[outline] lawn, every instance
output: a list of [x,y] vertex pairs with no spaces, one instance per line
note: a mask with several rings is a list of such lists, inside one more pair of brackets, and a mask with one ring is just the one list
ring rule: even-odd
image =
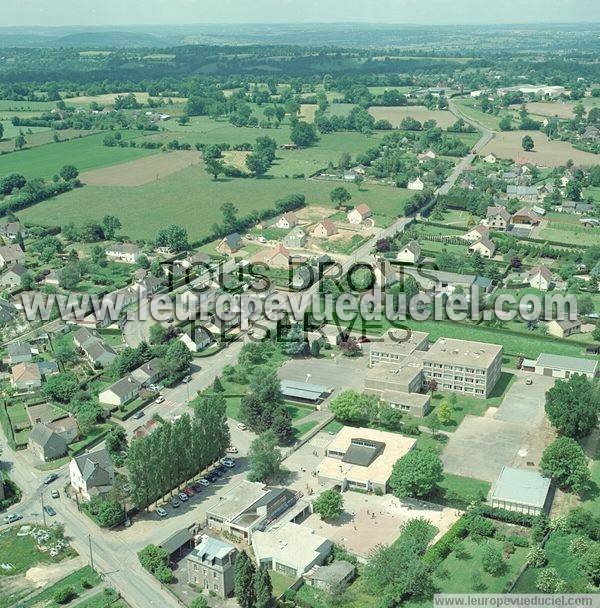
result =
[[455,500],[468,504],[483,497],[485,500],[491,487],[490,483],[485,481],[446,473],[443,473],[443,480],[438,484],[443,494],[443,498],[450,503]]
[[273,589],[273,596],[276,598],[283,594],[290,586],[294,583],[295,579],[273,570],[269,570],[269,574],[270,576]]
[[51,564],[57,563],[66,557],[66,553],[62,552],[55,559],[47,552],[38,551],[36,540],[30,535],[21,537],[16,536],[21,525],[17,525],[6,529],[0,534],[0,556],[2,556],[2,561],[10,563],[13,567],[11,570],[0,569],[0,577],[5,576],[11,576],[25,572],[30,568],[35,566],[40,563]]
[[69,453],[73,455],[78,453],[89,447],[93,444],[100,441],[108,432],[112,428],[111,424],[106,423],[106,424],[96,424],[85,437],[80,440],[69,445]]
[[[123,226],[121,233],[132,239],[153,239],[158,231],[170,222],[185,226],[192,240],[203,238],[211,233],[213,224],[222,221],[221,207],[224,202],[232,202],[238,209],[238,216],[246,216],[252,212],[273,207],[276,201],[294,192],[305,195],[308,204],[330,205],[329,194],[337,184],[331,181],[311,180],[293,180],[282,178],[244,179],[223,178],[215,181],[207,175],[202,165],[195,165],[148,184],[136,187],[112,187],[86,186],[38,204],[21,212],[20,220],[47,225],[64,224],[71,222],[80,225],[87,220],[99,220],[106,214],[116,214]],[[408,191],[390,187],[369,185],[351,189],[352,204],[367,203],[375,213],[402,215]]]
[[100,576],[89,566],[85,566],[62,579],[53,585],[44,588],[40,593],[25,601],[18,604],[17,608],[35,608],[33,607],[56,608],[60,606],[52,600],[56,592],[67,587],[72,587],[79,596],[85,591],[98,585],[101,581]]
[[123,600],[119,600],[116,592],[111,589],[105,589],[99,592],[85,600],[79,603],[75,604],[74,608],[126,608],[127,604]]
[[[0,175],[6,175],[15,172],[23,175],[27,178],[48,178],[58,173],[62,166],[71,164],[77,167],[80,172],[117,164],[157,153],[157,151],[138,148],[114,148],[103,146],[104,133],[99,133],[79,138],[61,142],[44,145],[0,156]],[[131,132],[123,132],[123,138],[129,138],[136,134]]]
[[[578,562],[571,554],[569,550],[570,542],[578,535],[557,531],[552,533],[544,547],[548,558],[547,568],[555,568],[561,578],[569,582],[575,592],[585,592],[586,580],[582,575]],[[520,578],[513,592],[516,593],[536,593],[537,591],[535,584],[539,573],[539,569],[529,568]]]

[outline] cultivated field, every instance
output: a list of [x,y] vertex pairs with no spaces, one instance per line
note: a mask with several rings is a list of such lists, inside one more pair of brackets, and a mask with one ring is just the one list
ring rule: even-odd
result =
[[[30,129],[29,126],[25,132],[26,143],[23,149],[32,148],[50,143],[54,143],[54,132],[50,128],[42,127],[31,128],[32,134],[26,132]],[[14,143],[14,139],[6,139],[9,138],[14,138],[20,130],[9,122],[9,129],[4,131],[4,138],[0,143],[0,153],[11,152],[15,151]],[[63,141],[82,137],[86,137],[96,132],[74,129],[65,129],[56,133],[62,142]]]
[[[330,206],[329,193],[339,183],[319,180],[291,180],[283,178],[231,179],[222,178],[215,182],[206,172],[203,165],[193,165],[159,180],[136,187],[114,187],[86,186],[29,208],[19,213],[22,220],[46,225],[65,224],[72,221],[79,225],[89,219],[99,220],[108,213],[118,216],[123,224],[123,234],[135,239],[152,239],[159,229],[170,223],[175,223],[185,226],[193,240],[209,235],[212,225],[222,220],[220,206],[227,201],[234,203],[239,210],[239,215],[244,216],[252,211],[272,207],[275,202],[286,194],[296,192],[306,195],[307,203]],[[360,189],[351,187],[352,204],[367,203],[375,213],[402,215],[405,199],[411,195],[409,191],[389,187],[366,184]]]
[[[568,102],[564,103],[560,102],[532,102],[525,105],[530,114],[548,117],[557,117],[563,119],[569,119],[573,118],[573,109],[576,104],[573,102]],[[518,111],[521,106],[517,104],[510,107]]]
[[[52,143],[0,156],[0,176],[14,172],[22,174],[27,178],[47,178],[57,174],[63,165],[74,165],[81,171],[85,171],[121,163],[158,153],[157,151],[137,148],[111,148],[103,145],[104,134],[98,133],[58,143]],[[128,140],[134,133],[124,132],[123,137]]]
[[[126,95],[129,93],[108,93],[110,94],[105,94],[93,96],[87,96],[87,95],[68,98],[64,98],[67,104],[72,104],[79,105],[88,104],[95,102],[101,105],[113,105],[116,98],[120,95]],[[140,103],[147,104],[150,95],[146,92],[133,92],[139,104]],[[188,99],[181,97],[172,97],[171,100],[175,103],[185,103]],[[165,98],[165,105],[166,103],[168,98]]]
[[314,122],[315,113],[317,109],[317,104],[301,104],[300,109],[300,117],[304,120],[308,122]]
[[80,179],[84,184],[97,186],[136,187],[158,180],[183,169],[201,162],[201,154],[196,151],[174,151],[152,155],[116,165],[86,172],[81,174]]
[[[555,167],[564,165],[568,159],[572,159],[576,165],[592,165],[598,163],[598,156],[593,154],[575,149],[567,142],[549,140],[546,135],[540,132],[512,131],[508,132],[499,132],[481,151],[482,157],[491,152],[504,159],[523,159],[539,166]],[[528,152],[524,151],[521,144],[524,135],[530,135],[535,143],[534,151]]]
[[430,110],[423,106],[414,106],[388,107],[383,106],[379,107],[373,107],[369,108],[369,113],[377,120],[387,120],[395,127],[399,127],[402,120],[407,117],[410,117],[421,122],[429,120],[435,120],[438,126],[444,128],[452,125],[457,120],[455,116],[448,111]]

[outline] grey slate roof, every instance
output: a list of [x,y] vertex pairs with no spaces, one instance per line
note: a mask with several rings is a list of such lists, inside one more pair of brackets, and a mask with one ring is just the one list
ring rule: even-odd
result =
[[342,560],[337,560],[328,565],[319,567],[310,576],[311,580],[320,581],[329,586],[334,586],[345,580],[354,573],[355,567],[349,562]]
[[216,559],[224,560],[232,551],[236,551],[236,547],[224,541],[205,535],[193,551],[192,554],[201,561],[206,562],[211,562]]
[[93,487],[110,485],[110,480],[114,467],[111,457],[106,449],[102,448],[101,449],[75,457],[75,461],[80,472],[88,487]]
[[193,536],[190,530],[185,528],[174,533],[165,540],[159,546],[168,552],[169,556],[191,540]]
[[26,342],[13,342],[7,346],[7,350],[8,354],[11,358],[15,357],[30,356],[31,354],[31,345]]

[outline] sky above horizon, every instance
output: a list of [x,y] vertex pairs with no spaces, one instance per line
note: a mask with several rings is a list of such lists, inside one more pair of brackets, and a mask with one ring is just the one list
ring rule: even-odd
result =
[[180,0],[57,0],[3,0],[1,26],[58,26],[79,25],[88,26],[166,24],[164,25],[226,23],[276,23],[357,22],[440,25],[445,24],[485,24],[567,22],[600,22],[600,0],[429,0]]

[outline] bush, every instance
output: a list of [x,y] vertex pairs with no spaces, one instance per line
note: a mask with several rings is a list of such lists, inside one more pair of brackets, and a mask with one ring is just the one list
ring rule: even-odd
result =
[[423,560],[429,564],[437,564],[444,560],[468,534],[467,523],[467,518],[463,516],[455,522],[445,534],[424,553]]
[[522,526],[531,527],[536,519],[535,516],[520,513],[490,506],[490,505],[483,504],[478,507],[478,512],[483,516],[503,522]]
[[528,565],[534,568],[541,568],[547,564],[548,560],[546,553],[544,549],[540,547],[534,547],[528,553],[526,561]]
[[497,528],[495,526],[491,521],[476,513],[477,514],[471,514],[467,516],[467,529],[470,535],[475,538],[493,537]]
[[56,603],[61,604],[66,604],[78,596],[75,590],[72,586],[67,586],[56,591],[53,598]]

